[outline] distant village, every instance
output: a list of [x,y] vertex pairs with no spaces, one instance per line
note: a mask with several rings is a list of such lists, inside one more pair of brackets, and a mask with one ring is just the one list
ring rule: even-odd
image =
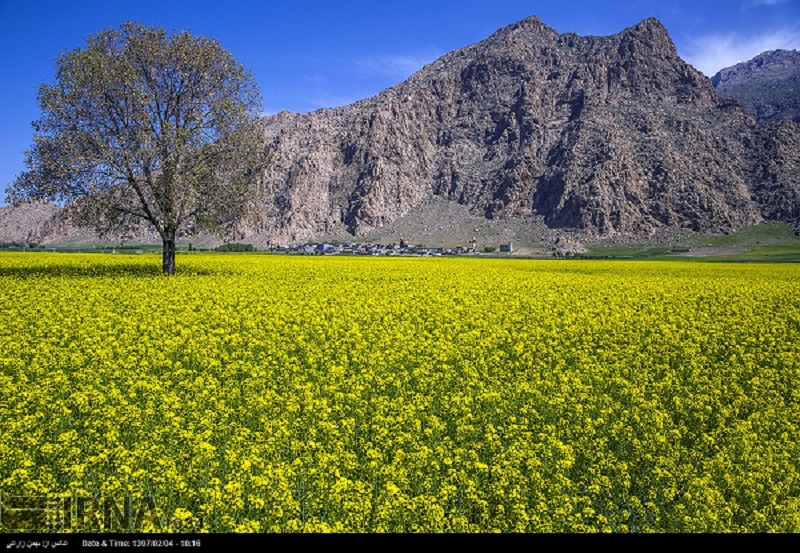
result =
[[[488,246],[478,248],[474,243],[470,246],[460,246],[448,248],[406,244],[402,240],[400,244],[356,243],[352,242],[336,243],[310,243],[302,245],[274,245],[258,248],[252,244],[238,243],[225,243],[212,250],[223,252],[244,253],[260,251],[279,254],[300,255],[351,255],[374,256],[429,256],[474,255],[498,253],[513,253],[513,243],[502,244],[498,247]],[[0,251],[81,251],[119,253],[135,253],[139,254],[159,249],[156,244],[142,245],[138,244],[78,245],[43,245],[24,241],[6,242],[0,241]],[[189,242],[188,251],[208,251],[208,249],[195,247]]]
[[497,248],[490,246],[478,249],[474,243],[470,246],[459,246],[451,248],[433,247],[428,247],[420,245],[411,245],[401,241],[400,244],[392,244],[354,243],[350,242],[338,243],[313,243],[295,246],[283,245],[270,247],[269,251],[276,253],[295,254],[346,255],[389,256],[393,255],[414,256],[476,255],[480,253],[513,253],[513,243],[502,244]]

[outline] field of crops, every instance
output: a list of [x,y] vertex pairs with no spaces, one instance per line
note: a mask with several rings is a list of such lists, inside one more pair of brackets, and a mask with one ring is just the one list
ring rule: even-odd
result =
[[160,258],[151,255],[0,254],[0,491],[11,496],[154,498],[157,513],[149,512],[138,530],[413,532],[633,532],[800,531],[800,265],[454,259],[291,257],[255,255],[179,255],[177,277],[159,276]]

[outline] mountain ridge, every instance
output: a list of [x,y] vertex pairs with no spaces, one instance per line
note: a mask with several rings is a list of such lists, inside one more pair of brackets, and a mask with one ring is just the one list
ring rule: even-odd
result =
[[789,120],[800,123],[800,50],[773,50],[761,53],[752,59],[721,70],[712,77],[712,83],[719,94],[726,98],[735,99],[761,124],[777,120]]

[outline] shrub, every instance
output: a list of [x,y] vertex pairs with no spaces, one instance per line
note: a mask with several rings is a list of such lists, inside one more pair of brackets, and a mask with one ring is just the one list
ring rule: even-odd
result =
[[216,250],[222,252],[255,252],[256,250],[255,246],[251,244],[233,243],[227,243],[229,244],[224,244],[217,247]]

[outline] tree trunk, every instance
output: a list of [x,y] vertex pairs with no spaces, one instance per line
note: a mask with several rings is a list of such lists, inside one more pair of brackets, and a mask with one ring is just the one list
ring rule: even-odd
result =
[[163,255],[162,259],[163,271],[165,275],[175,275],[175,259],[176,247],[174,234],[163,238]]

